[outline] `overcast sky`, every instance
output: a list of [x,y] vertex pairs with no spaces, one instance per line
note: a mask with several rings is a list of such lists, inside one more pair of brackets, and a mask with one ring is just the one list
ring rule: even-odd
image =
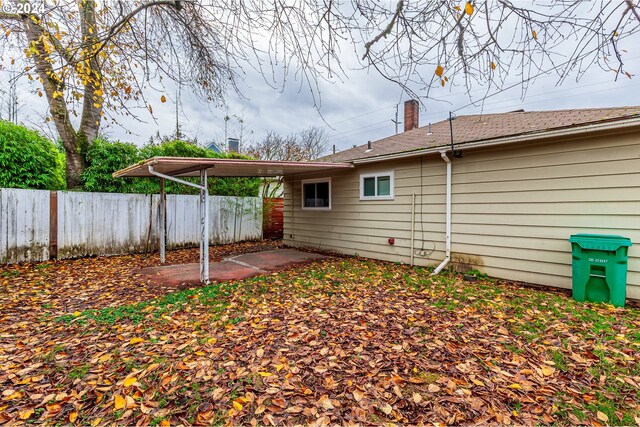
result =
[[[293,80],[288,81],[284,90],[275,89],[266,84],[260,75],[249,73],[239,82],[243,97],[231,92],[227,96],[228,110],[201,102],[185,87],[181,92],[181,104],[178,110],[178,118],[184,134],[201,142],[214,141],[221,143],[224,139],[224,115],[230,115],[228,137],[240,137],[240,117],[244,124],[244,143],[261,140],[269,130],[285,135],[300,131],[310,126],[319,126],[325,129],[332,144],[340,150],[395,134],[395,125],[392,121],[398,104],[399,120],[403,118],[402,104],[407,98],[398,86],[372,72],[348,70],[342,81],[320,82],[319,107],[314,106],[314,98],[307,87]],[[557,76],[541,76],[529,86],[524,99],[520,85],[495,95],[476,105],[470,105],[470,97],[479,100],[484,93],[482,88],[474,88],[468,95],[463,87],[439,87],[431,92],[430,99],[423,99],[420,115],[420,126],[445,119],[452,110],[456,115],[506,112],[523,108],[527,111],[574,108],[630,106],[640,104],[638,97],[640,86],[640,43],[627,43],[625,67],[633,76],[632,80],[621,74],[616,82],[614,72],[607,72],[595,67],[584,75],[579,82],[568,80],[557,87]],[[167,103],[160,103],[162,93],[152,92],[148,94],[156,118],[140,108],[139,121],[128,118],[119,118],[120,122],[129,132],[118,126],[104,126],[102,132],[110,138],[144,145],[155,133],[171,134],[175,131],[176,117],[176,88],[167,87]],[[38,85],[25,78],[20,79],[18,87],[19,120],[30,127],[41,128],[46,110],[46,100],[35,95]],[[0,70],[0,88],[5,90],[9,70]],[[0,117],[6,117],[4,101]],[[53,132],[44,128],[50,137]],[[515,76],[512,83],[518,83]],[[4,93],[1,99],[6,100]]]

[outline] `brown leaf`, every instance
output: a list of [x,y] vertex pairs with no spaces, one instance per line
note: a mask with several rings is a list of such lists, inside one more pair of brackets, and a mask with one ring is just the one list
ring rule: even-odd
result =
[[334,406],[328,396],[329,395],[323,395],[318,400],[317,405],[322,407],[325,409],[329,410],[334,409]]

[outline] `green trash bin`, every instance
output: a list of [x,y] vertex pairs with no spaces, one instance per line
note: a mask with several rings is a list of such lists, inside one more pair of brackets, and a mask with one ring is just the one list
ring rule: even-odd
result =
[[615,235],[577,234],[571,236],[569,240],[572,246],[572,290],[573,298],[578,301],[607,302],[615,306],[621,307],[625,306],[628,256],[628,249],[631,245],[630,239]]

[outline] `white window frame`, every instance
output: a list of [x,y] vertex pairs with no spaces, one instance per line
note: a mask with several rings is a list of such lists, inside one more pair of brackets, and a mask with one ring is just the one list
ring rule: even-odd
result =
[[[301,181],[301,194],[302,198],[301,205],[301,209],[306,210],[313,210],[328,211],[332,209],[332,188],[331,177],[326,178],[310,179]],[[328,183],[329,191],[329,207],[306,207],[304,204],[305,200],[304,195],[304,185],[313,183]]]
[[[390,171],[379,172],[371,173],[366,173],[360,174],[360,200],[394,200],[395,194],[395,185],[394,172],[396,172],[392,170]],[[364,182],[365,178],[375,178],[375,191],[377,195],[378,189],[378,177],[384,177],[389,175],[390,179],[390,194],[381,196],[364,196]]]

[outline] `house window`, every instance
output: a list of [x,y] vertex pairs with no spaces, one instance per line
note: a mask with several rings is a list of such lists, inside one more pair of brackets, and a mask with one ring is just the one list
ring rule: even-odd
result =
[[392,200],[394,197],[394,172],[392,171],[387,172],[364,174],[360,174],[360,200]]
[[324,179],[310,180],[302,180],[302,208],[304,209],[331,210],[331,181],[329,177]]

